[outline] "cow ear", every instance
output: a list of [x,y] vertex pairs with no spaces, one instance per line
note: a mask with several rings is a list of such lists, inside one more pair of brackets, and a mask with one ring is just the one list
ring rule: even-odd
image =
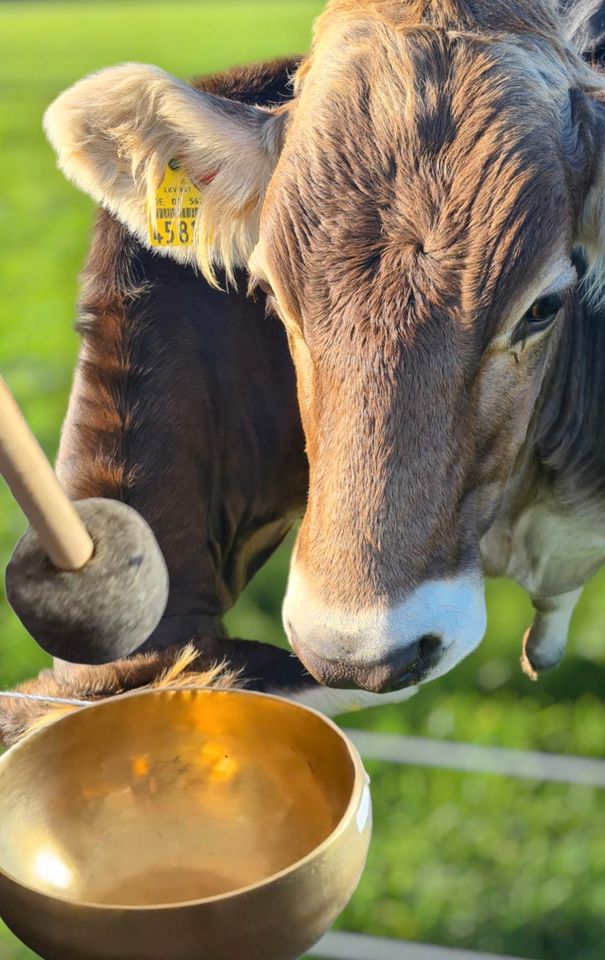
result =
[[565,33],[576,49],[580,53],[591,63],[602,61],[605,44],[605,0],[563,0],[560,7]]
[[582,248],[587,264],[587,274],[584,281],[584,292],[589,299],[601,303],[605,298],[605,92],[599,92],[598,96],[591,96],[588,101],[591,108],[590,137],[590,178],[580,213],[577,239]]
[[183,262],[197,262],[208,280],[216,285],[215,267],[224,267],[231,280],[236,267],[245,265],[258,239],[260,209],[281,150],[287,107],[270,110],[242,104],[193,89],[155,67],[129,63],[91,75],[64,92],[45,112],[45,131],[58,156],[59,165],[68,178],[121,219],[142,242],[150,246],[149,210],[155,211],[155,195],[169,164],[180,166],[201,191],[201,214],[196,217],[195,234],[191,246],[171,246],[158,248]]

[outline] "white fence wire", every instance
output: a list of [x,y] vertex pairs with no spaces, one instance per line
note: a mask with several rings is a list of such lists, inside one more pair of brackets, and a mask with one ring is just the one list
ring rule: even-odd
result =
[[343,933],[331,933],[326,936],[315,949],[309,952],[308,956],[325,960],[518,960],[518,958],[506,957],[401,941],[395,941],[370,937],[362,935]]
[[374,733],[358,730],[348,730],[347,733],[356,744],[364,759],[384,761],[389,763],[445,769],[470,773],[488,773],[526,779],[536,779],[544,781],[605,788],[605,761],[582,757],[478,746],[466,743]]

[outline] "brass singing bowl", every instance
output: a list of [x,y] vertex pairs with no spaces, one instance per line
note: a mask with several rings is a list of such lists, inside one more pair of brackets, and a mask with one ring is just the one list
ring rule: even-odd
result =
[[295,960],[321,938],[353,895],[365,864],[371,832],[371,809],[366,775],[355,748],[333,723],[315,712],[277,698],[245,691],[185,690],[145,691],[109,700],[67,716],[24,740],[0,759],[0,914],[17,936],[46,960]]

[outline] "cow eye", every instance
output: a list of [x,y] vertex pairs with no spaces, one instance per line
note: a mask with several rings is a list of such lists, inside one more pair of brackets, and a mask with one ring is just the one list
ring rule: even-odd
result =
[[525,341],[533,335],[545,330],[550,326],[565,304],[564,294],[559,292],[546,295],[537,299],[531,306],[514,331],[510,343],[514,345]]
[[535,332],[540,329],[544,329],[555,317],[563,307],[564,303],[563,297],[557,293],[553,293],[538,299],[534,302],[523,319],[529,328],[528,332]]

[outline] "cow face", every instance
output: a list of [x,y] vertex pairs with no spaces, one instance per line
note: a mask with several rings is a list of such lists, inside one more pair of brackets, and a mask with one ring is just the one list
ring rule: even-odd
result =
[[461,0],[433,3],[335,0],[320,21],[312,53],[300,70],[293,104],[275,111],[250,108],[191,90],[156,69],[127,65],[87,79],[59,98],[47,114],[47,129],[68,174],[147,239],[147,201],[170,158],[176,158],[205,190],[195,247],[171,251],[181,259],[195,257],[212,282],[214,265],[248,264],[254,281],[264,285],[287,330],[296,371],[310,467],[309,499],[293,560],[283,619],[292,644],[312,674],[323,683],[386,692],[443,674],[479,643],[486,627],[479,546],[498,509],[502,492],[523,444],[565,313],[566,297],[576,279],[571,257],[574,244],[583,242],[596,267],[602,245],[602,184],[599,110],[591,96],[604,85],[566,46],[549,3],[485,3],[484,21]]

